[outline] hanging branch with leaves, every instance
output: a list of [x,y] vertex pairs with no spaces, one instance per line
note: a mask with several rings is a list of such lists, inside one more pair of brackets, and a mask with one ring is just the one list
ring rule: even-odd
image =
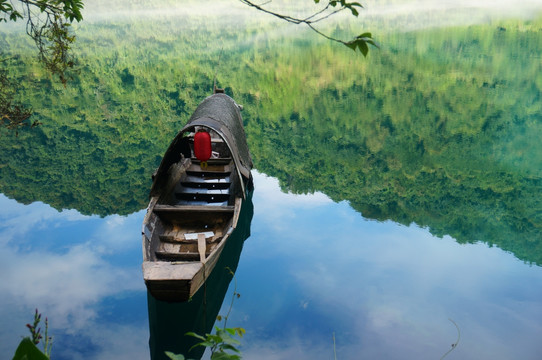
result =
[[40,60],[51,73],[58,76],[64,85],[67,81],[66,71],[74,66],[74,60],[69,48],[76,38],[70,31],[71,23],[75,21],[79,22],[83,19],[81,11],[83,7],[83,0],[0,0],[0,22],[15,21],[26,19],[26,32],[34,41],[38,49]]
[[0,59],[0,128],[5,128],[14,131],[17,136],[20,129],[27,126],[34,127],[40,124],[37,120],[33,122],[28,121],[32,113],[32,110],[18,103],[14,99],[16,84],[8,76],[8,72],[4,68],[4,63],[11,59]]
[[[0,23],[11,21],[26,20],[26,32],[34,41],[38,50],[38,56],[40,61],[50,73],[57,76],[64,85],[68,82],[68,70],[74,67],[75,61],[71,51],[71,44],[75,41],[75,37],[70,31],[71,22],[83,20],[82,14],[83,4],[82,0],[0,0]],[[3,65],[9,58],[0,59],[0,120],[0,127],[14,130],[17,135],[20,128],[27,126],[34,127],[39,125],[39,121],[27,122],[33,111],[13,101],[13,94],[17,86],[9,77]]]
[[[348,2],[345,0],[329,0],[325,6],[307,17],[302,18],[298,18],[278,13],[263,7],[271,2],[271,1],[258,5],[249,0],[239,0],[244,4],[293,24],[303,24],[307,26],[312,30],[321,36],[329,40],[340,43],[350,48],[355,51],[358,49],[366,57],[369,50],[369,45],[379,47],[372,37],[372,34],[367,32],[359,35],[350,41],[346,41],[333,37],[322,32],[315,27],[315,24],[348,9],[354,17],[359,17],[359,10],[364,7],[358,2]],[[315,4],[319,4],[321,0],[314,0]]]

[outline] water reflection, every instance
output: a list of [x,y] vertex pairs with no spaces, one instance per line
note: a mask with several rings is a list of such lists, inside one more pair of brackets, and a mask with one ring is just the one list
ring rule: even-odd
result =
[[525,359],[539,359],[542,349],[536,340],[542,333],[542,326],[538,320],[542,318],[542,268],[527,266],[502,250],[481,243],[460,245],[451,237],[435,238],[427,229],[388,222],[364,221],[346,202],[334,203],[321,194],[299,195],[278,193],[277,180],[260,176],[254,177],[259,190],[254,199],[256,205],[251,241],[246,244],[238,273],[239,290],[243,295],[235,309],[230,323],[247,328],[243,351],[247,359],[326,359],[333,358],[332,333],[336,335],[338,359],[439,359],[456,339],[456,330],[449,318],[457,322],[461,330],[461,343],[452,356],[462,359],[509,359],[515,356]]
[[[0,169],[0,191],[22,203],[43,201],[58,209],[74,208],[85,214],[128,214],[145,207],[152,174],[169,140],[202,98],[206,97],[211,81],[204,74],[215,73],[216,56],[200,37],[226,39],[220,75],[228,81],[227,88],[244,107],[245,128],[257,170],[280,179],[282,189],[298,193],[323,192],[335,201],[347,200],[363,217],[426,227],[436,236],[450,235],[461,243],[485,242],[513,252],[520,260],[542,264],[541,206],[542,170],[540,106],[540,21],[506,21],[469,28],[435,29],[395,34],[386,38],[386,48],[360,63],[351,52],[338,52],[335,44],[313,44],[286,37],[281,41],[240,44],[242,36],[265,35],[248,28],[205,28],[199,19],[187,19],[183,30],[170,22],[92,23],[81,27],[77,40],[90,47],[83,54],[86,64],[70,87],[58,89],[48,82],[22,81],[22,97],[27,96],[34,108],[43,110],[35,115],[44,125],[17,137],[4,137],[0,149],[4,155]],[[27,58],[12,66],[22,79],[34,71]],[[173,35],[148,39],[149,25],[153,33]],[[118,48],[125,49],[120,62]],[[188,81],[186,69],[194,70]]]
[[[44,126],[18,137],[3,137],[1,145],[0,190],[21,203],[0,196],[0,319],[0,353],[11,354],[36,306],[51,319],[55,359],[148,359],[149,328],[147,310],[157,319],[172,308],[149,305],[141,275],[140,225],[150,183],[149,178],[180,120],[206,93],[217,57],[207,44],[210,37],[227,39],[220,73],[245,107],[246,130],[257,169],[280,180],[256,175],[255,210],[251,240],[245,244],[236,277],[242,297],[235,303],[230,324],[248,329],[242,347],[246,359],[328,359],[333,357],[332,333],[336,334],[338,359],[436,359],[446,352],[456,336],[450,317],[459,324],[463,337],[453,356],[463,359],[541,359],[542,273],[542,254],[540,111],[540,21],[509,21],[471,27],[394,34],[386,39],[386,48],[361,63],[331,45],[300,43],[290,38],[252,43],[238,44],[257,35],[257,30],[208,28],[187,19],[181,31],[170,23],[135,24],[89,23],[77,31],[86,65],[75,83],[64,89],[54,88],[47,79],[35,79],[35,67],[24,56],[12,71],[22,81],[21,98],[28,98]],[[152,335],[152,349],[166,348],[174,339]],[[194,320],[207,330],[213,316],[208,303],[207,320]],[[9,38],[11,50],[27,44],[21,39]],[[135,78],[133,85],[121,86],[126,71]],[[158,41],[149,40],[149,28]],[[404,23],[413,24],[409,13]]]
[[[247,332],[242,341],[243,358],[270,360],[288,358],[306,360],[333,358],[333,332],[336,337],[338,359],[439,359],[456,339],[456,330],[447,318],[455,320],[461,329],[461,341],[453,356],[465,360],[516,358],[538,360],[542,350],[538,340],[542,333],[542,268],[525,264],[501,249],[483,244],[459,244],[449,236],[438,238],[416,225],[406,226],[389,221],[379,222],[365,220],[345,202],[336,203],[323,194],[297,195],[282,192],[276,179],[255,172],[254,214],[250,227],[250,241],[245,242],[236,272],[237,290],[242,296],[235,301],[228,325],[245,327]],[[128,216],[90,217],[71,211],[59,212],[43,204],[22,205],[0,196],[0,268],[4,276],[0,282],[1,353],[10,354],[27,330],[24,325],[29,321],[36,306],[49,318],[54,336],[53,357],[60,360],[149,359],[149,341],[154,353],[160,354],[160,348],[180,352],[187,346],[180,343],[184,330],[179,328],[193,321],[199,333],[207,331],[224,296],[223,289],[214,288],[221,293],[207,298],[206,319],[200,299],[193,301],[201,318],[188,319],[193,310],[180,309],[164,304],[149,303],[142,279],[140,229],[143,211]],[[162,327],[174,327],[179,337],[161,335]],[[230,301],[225,301],[219,313],[227,313]],[[226,276],[222,288],[231,280]]]
[[184,335],[190,331],[203,335],[211,332],[232,278],[230,270],[235,274],[244,242],[250,235],[250,228],[253,214],[252,191],[243,203],[237,227],[229,239],[213,271],[204,285],[188,302],[170,303],[157,300],[149,293],[147,294],[150,332],[150,338],[149,343],[152,360],[170,359],[165,355],[165,351],[170,351],[176,354],[183,354],[190,358],[201,358],[205,348],[198,347],[190,351],[191,347],[200,340]]
[[0,195],[0,270],[3,274],[0,283],[0,316],[2,320],[0,327],[0,352],[7,358],[13,353],[20,338],[28,334],[25,324],[29,322],[36,307],[50,320],[49,334],[54,335],[53,358],[58,360],[119,358],[131,355],[136,360],[142,352],[148,353],[146,342],[140,340],[148,338],[145,298],[145,286],[141,278],[141,253],[140,230],[144,212],[140,212],[124,217],[115,215],[104,218],[82,215],[74,210],[58,211],[42,203],[23,205]]

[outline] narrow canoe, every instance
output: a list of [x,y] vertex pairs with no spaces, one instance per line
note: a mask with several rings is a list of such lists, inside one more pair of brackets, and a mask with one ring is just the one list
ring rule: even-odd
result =
[[[190,119],[174,139],[164,155],[160,165],[154,176],[149,205],[143,223],[143,275],[147,288],[156,299],[167,301],[186,301],[201,287],[212,271],[230,235],[237,225],[242,202],[252,185],[252,162],[246,141],[239,105],[230,97],[222,93],[216,93],[206,99],[199,105]],[[209,133],[211,156],[208,160],[198,159],[195,154],[194,141],[197,133],[202,131]]]

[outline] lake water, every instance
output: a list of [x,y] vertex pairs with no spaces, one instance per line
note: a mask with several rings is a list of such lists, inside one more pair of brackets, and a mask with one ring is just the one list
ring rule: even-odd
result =
[[[227,325],[246,328],[241,347],[245,359],[441,359],[460,340],[447,359],[541,359],[542,326],[542,178],[541,37],[540,2],[531,1],[513,11],[483,5],[472,8],[428,7],[429,2],[403,2],[369,10],[373,33],[382,32],[382,50],[372,50],[368,59],[307,33],[292,37],[297,28],[264,22],[265,35],[254,29],[250,14],[234,25],[228,22],[206,23],[201,12],[189,21],[188,9],[158,13],[134,25],[141,14],[100,13],[99,2],[89,2],[88,24],[78,27],[84,65],[77,79],[65,89],[50,82],[28,59],[12,65],[12,71],[27,80],[19,96],[31,104],[42,125],[36,129],[22,130],[18,137],[2,134],[0,174],[0,338],[0,353],[10,359],[37,307],[50,320],[49,333],[54,336],[52,359],[149,359],[151,351],[182,350],[185,327],[200,331],[216,315],[230,313]],[[225,264],[235,270],[235,281],[217,274],[204,305],[201,292],[192,303],[176,305],[160,303],[148,297],[142,277],[141,229],[151,174],[174,134],[208,92],[219,52],[223,53],[219,83],[245,107],[243,115],[254,163],[255,189],[244,220],[248,238],[240,237]],[[16,49],[26,49],[23,40],[8,34],[0,40]],[[223,38],[223,51],[208,44],[219,32]],[[442,12],[452,12],[446,23],[436,27]],[[336,34],[349,33],[350,27],[334,28]],[[234,291],[241,294],[230,306]],[[472,19],[461,21],[471,9]]]
[[[542,310],[542,268],[524,264],[509,253],[483,244],[460,245],[448,236],[437,238],[421,227],[365,220],[345,202],[335,203],[322,194],[296,195],[281,192],[275,179],[255,172],[254,213],[250,237],[246,240],[236,274],[237,290],[242,296],[234,302],[229,324],[247,329],[242,351],[247,359],[333,359],[333,335],[335,335],[337,358],[435,359],[443,355],[457,339],[457,330],[449,319],[457,323],[461,331],[460,346],[449,356],[464,359],[482,359],[539,358]],[[145,359],[149,357],[148,338],[147,294],[141,276],[140,226],[145,211],[126,216],[113,215],[103,218],[79,215],[75,210],[57,211],[42,203],[23,205],[2,196],[2,319],[3,354],[9,354],[25,331],[35,305],[50,318],[51,332],[55,337],[53,356],[58,359]],[[226,314],[230,303],[231,288],[220,313]]]

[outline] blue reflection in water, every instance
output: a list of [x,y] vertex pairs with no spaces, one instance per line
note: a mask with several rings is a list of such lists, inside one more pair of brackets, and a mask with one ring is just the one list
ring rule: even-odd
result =
[[[473,359],[541,359],[542,351],[539,339],[542,334],[542,268],[521,263],[511,254],[483,244],[459,245],[450,237],[436,238],[426,230],[413,225],[408,227],[389,222],[366,221],[345,202],[334,203],[322,194],[296,195],[282,193],[275,179],[255,173],[254,213],[250,238],[245,242],[236,275],[238,292],[243,296],[235,301],[228,325],[247,328],[242,347],[245,359],[333,359],[333,334],[335,334],[338,359],[439,359],[457,338],[457,331],[449,319],[453,319],[461,329],[461,343],[448,358]],[[12,354],[37,306],[51,321],[51,333],[55,336],[53,359],[149,359],[146,293],[140,269],[141,259],[140,227],[144,211],[127,216],[89,217],[70,211],[58,212],[43,204],[21,205],[2,196],[0,200],[0,269],[2,273],[0,307],[1,353]],[[226,300],[220,313],[225,314],[230,304]]]
[[50,319],[50,334],[55,335],[52,353],[53,359],[148,358],[147,341],[141,339],[148,339],[145,289],[140,272],[141,254],[140,229],[144,211],[126,217],[110,216],[103,218],[95,216],[84,216],[72,210],[59,212],[40,202],[25,206],[0,196],[0,266],[3,277],[1,284],[0,315],[3,320],[0,327],[1,345],[0,351],[7,356],[13,353],[21,337],[28,335],[25,324],[31,321],[35,307]]
[[488,248],[485,244],[459,245],[450,237],[436,238],[426,230],[413,225],[408,227],[389,222],[365,221],[345,203],[333,203],[322,195],[295,196],[280,193],[275,180],[261,176],[256,176],[255,209],[251,240],[247,242],[238,270],[239,291],[244,295],[235,307],[233,323],[248,328],[244,351],[247,358],[274,359],[286,358],[307,359],[333,359],[332,333],[336,334],[338,358],[434,359],[442,356],[457,338],[456,328],[448,319],[453,319],[461,328],[461,341],[453,356],[463,359],[507,359],[517,356],[526,359],[540,359],[542,348],[536,340],[542,333],[542,269],[526,265],[498,248]]

